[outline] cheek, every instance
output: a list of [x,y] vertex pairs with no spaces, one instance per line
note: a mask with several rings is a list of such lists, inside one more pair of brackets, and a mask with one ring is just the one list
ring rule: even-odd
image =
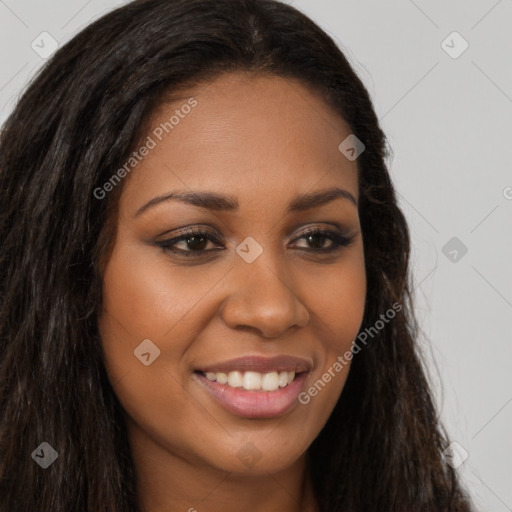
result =
[[[178,445],[181,438],[195,419],[200,419],[194,403],[183,392],[182,387],[185,377],[185,371],[181,366],[183,355],[201,327],[193,314],[188,314],[214,283],[209,280],[189,280],[182,272],[174,271],[165,258],[145,258],[138,256],[125,245],[122,252],[113,253],[104,274],[103,301],[103,310],[99,325],[107,369],[114,391],[129,419],[154,437],[159,437],[159,425],[173,425],[176,434],[166,432],[167,442],[174,442]],[[177,410],[182,411],[183,415],[171,414]]]
[[308,307],[318,318],[318,325],[315,324],[315,329],[323,329],[321,337],[327,345],[326,348],[331,352],[344,353],[356,336],[361,326],[363,318],[366,298],[366,276],[362,246],[357,245],[353,250],[347,252],[337,265],[321,267],[308,280],[307,286],[310,291],[307,293]]
[[[162,340],[170,337],[172,330],[177,328],[194,298],[194,290],[183,288],[175,283],[171,287],[165,270],[158,261],[148,261],[124,244],[123,251],[114,251],[105,270],[103,282],[103,305],[102,314],[99,320],[99,327],[107,366],[113,385],[129,373],[128,380],[132,383],[141,381],[144,387],[150,384],[158,386],[158,379],[162,377],[157,370],[161,365],[164,350],[167,357],[177,357],[186,349],[179,344],[180,337],[176,336],[176,342],[167,347],[162,346]],[[143,359],[151,364],[146,366]],[[143,350],[138,347],[148,348]]]
[[367,282],[362,247],[349,253],[340,265],[326,270],[324,274],[316,272],[315,281],[318,285],[309,296],[311,310],[316,314],[315,325],[316,339],[322,346],[321,357],[302,398],[302,403],[307,404],[322,425],[328,418],[341,394],[350,370],[352,353],[352,345],[361,327],[364,314]]
[[[172,346],[178,349],[181,337],[172,335],[173,331],[182,331],[189,321],[190,314],[203,298],[215,285],[220,276],[198,266],[184,267],[171,264],[165,254],[148,257],[146,249],[141,250],[126,244],[122,250],[113,254],[105,271],[103,293],[103,307],[105,315],[105,329],[108,317],[117,323],[113,330],[120,330],[124,339],[139,343],[144,339],[153,337],[156,341],[174,338]],[[107,332],[104,341],[108,343],[109,337]]]

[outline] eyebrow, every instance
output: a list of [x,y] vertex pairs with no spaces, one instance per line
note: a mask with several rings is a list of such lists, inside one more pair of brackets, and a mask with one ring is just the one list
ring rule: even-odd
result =
[[[139,208],[133,217],[138,217],[149,209],[167,201],[177,200],[194,206],[217,211],[233,211],[239,209],[239,203],[235,197],[207,191],[174,191],[154,198]],[[357,207],[357,202],[353,194],[346,190],[338,187],[333,187],[299,195],[292,199],[287,208],[287,213],[302,211],[323,205],[340,198],[349,200]]]

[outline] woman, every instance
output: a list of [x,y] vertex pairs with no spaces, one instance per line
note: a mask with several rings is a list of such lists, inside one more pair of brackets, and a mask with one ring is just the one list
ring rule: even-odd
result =
[[102,17],[60,49],[32,83],[3,128],[0,146],[0,277],[2,300],[0,308],[0,511],[10,511],[256,511],[470,511],[471,505],[444,453],[449,444],[438,417],[418,351],[408,271],[409,233],[386,168],[387,147],[366,89],[332,40],[298,10],[273,0],[138,0]]

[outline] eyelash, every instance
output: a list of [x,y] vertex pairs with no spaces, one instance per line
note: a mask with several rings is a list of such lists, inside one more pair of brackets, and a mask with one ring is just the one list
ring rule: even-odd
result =
[[[215,250],[186,251],[181,249],[171,248],[176,244],[182,241],[186,241],[193,237],[205,238],[209,241],[217,244],[221,241],[219,238],[207,231],[195,230],[191,229],[186,231],[180,235],[171,239],[162,241],[156,244],[165,251],[169,252],[187,257],[200,257]],[[333,242],[331,247],[320,249],[316,249],[300,248],[300,249],[318,254],[327,254],[332,253],[340,248],[349,246],[356,236],[348,237],[344,236],[335,231],[315,228],[305,232],[294,240],[298,240],[312,236],[319,235],[328,238]]]

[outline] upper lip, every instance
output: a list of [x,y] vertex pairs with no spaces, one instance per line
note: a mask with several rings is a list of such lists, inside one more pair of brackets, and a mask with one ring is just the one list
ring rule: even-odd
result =
[[285,371],[293,371],[297,373],[310,371],[312,367],[312,362],[303,358],[287,355],[281,355],[273,357],[259,356],[251,356],[248,355],[217,363],[211,364],[197,368],[197,371],[205,372],[219,372],[228,373],[231,371],[253,371],[261,373],[265,373]]

